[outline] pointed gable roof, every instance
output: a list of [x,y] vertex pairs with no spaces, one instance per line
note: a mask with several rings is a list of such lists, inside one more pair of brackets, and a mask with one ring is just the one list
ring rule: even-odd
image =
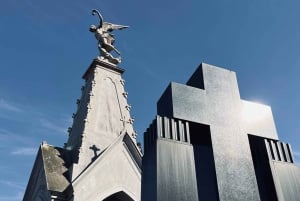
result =
[[[68,162],[68,152],[64,149],[57,147],[52,146],[42,142],[38,151],[37,155],[31,175],[25,193],[23,201],[30,201],[37,196],[42,197],[46,196],[46,197],[54,195],[60,198],[66,199],[72,197],[72,187],[69,181],[68,168],[69,163]],[[43,183],[42,187],[38,188],[36,187],[35,183]]]
[[68,162],[68,154],[66,150],[61,148],[52,146],[47,144],[42,144],[41,147],[42,156],[45,174],[47,185],[48,190],[52,192],[52,194],[60,194],[64,196],[64,197],[68,196],[70,190],[70,184],[68,170],[69,163]]

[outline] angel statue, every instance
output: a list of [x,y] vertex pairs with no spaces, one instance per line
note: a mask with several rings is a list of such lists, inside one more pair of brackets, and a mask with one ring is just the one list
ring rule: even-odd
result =
[[[103,21],[103,18],[99,11],[94,9],[93,11],[92,9],[92,15],[97,15],[99,18],[99,24],[96,28],[95,24],[90,26],[90,31],[95,34],[95,36],[98,41],[98,48],[100,52],[100,59],[107,59],[108,62],[115,64],[119,64],[121,61],[120,53],[113,45],[115,41],[114,36],[111,32],[115,30],[121,30],[129,27],[127,26],[119,25],[106,22]],[[120,57],[115,57],[110,53],[113,49],[119,56]]]

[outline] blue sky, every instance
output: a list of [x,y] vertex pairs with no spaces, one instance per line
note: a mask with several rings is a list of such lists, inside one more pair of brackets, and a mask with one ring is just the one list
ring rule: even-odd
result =
[[185,83],[189,77],[201,62],[207,63],[232,70],[237,73],[241,97],[246,100],[257,101],[271,106],[279,136],[282,141],[291,143],[296,159],[300,162],[300,107],[299,103],[300,43],[300,2],[291,0],[282,1],[276,0],[188,0],[184,1],[176,0],[129,0],[125,1],[109,0],[88,1],[70,0],[51,1],[39,0],[1,0],[0,5],[0,140],[0,201],[16,201],[22,198],[32,167],[39,144],[44,140],[53,145],[62,146],[67,139],[67,129],[72,123],[72,114],[76,108],[76,100],[80,95],[80,89],[83,84],[81,77],[91,62],[98,54],[95,37],[88,31],[89,25],[98,23],[97,18],[91,15],[91,10],[95,8],[100,10],[106,21],[130,26],[130,28],[115,33],[117,39],[115,45],[122,52],[123,60],[121,66],[126,69],[124,76],[135,122],[134,126],[142,141],[142,134],[156,113],[156,102],[170,81]]

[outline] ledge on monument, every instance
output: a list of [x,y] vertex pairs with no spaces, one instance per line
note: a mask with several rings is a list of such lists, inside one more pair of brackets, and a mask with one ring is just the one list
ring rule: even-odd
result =
[[114,64],[104,61],[105,60],[94,59],[87,70],[86,71],[82,77],[82,78],[86,80],[92,70],[98,66],[101,66],[102,68],[106,68],[106,69],[114,71],[118,73],[122,74],[126,71],[122,68],[121,68]]

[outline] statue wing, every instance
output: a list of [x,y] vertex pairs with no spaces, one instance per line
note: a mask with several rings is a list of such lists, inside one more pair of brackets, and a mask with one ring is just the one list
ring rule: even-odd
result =
[[130,27],[128,26],[122,25],[112,24],[111,27],[111,29],[116,30],[120,30]]
[[103,28],[107,30],[112,30],[110,31],[115,30],[121,30],[129,27],[130,26],[120,25],[114,24],[106,22],[103,23]]

